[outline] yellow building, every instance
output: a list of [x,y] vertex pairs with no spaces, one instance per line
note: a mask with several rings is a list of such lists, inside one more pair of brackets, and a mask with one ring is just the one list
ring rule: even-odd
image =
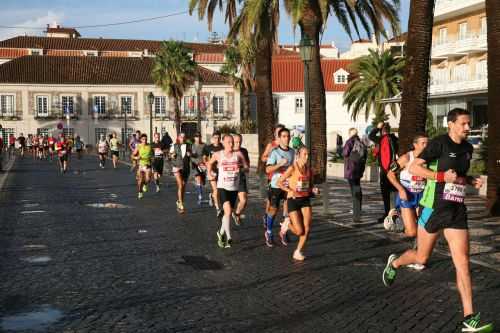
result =
[[429,107],[433,116],[435,125],[442,125],[447,112],[452,108],[461,107],[469,110],[472,115],[472,125],[474,129],[481,129],[487,122],[487,91],[488,87],[487,76],[487,30],[485,4],[485,0],[437,0],[436,3],[433,32],[433,42],[431,58],[430,97]]

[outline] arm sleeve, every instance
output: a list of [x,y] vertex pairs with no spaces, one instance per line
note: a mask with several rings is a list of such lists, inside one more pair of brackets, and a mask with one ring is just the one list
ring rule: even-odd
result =
[[380,137],[376,135],[379,133],[380,129],[376,128],[374,128],[369,134],[368,136],[370,140],[377,144],[381,143],[380,142]]
[[437,139],[433,139],[425,149],[420,155],[419,158],[425,160],[427,164],[428,164],[433,161],[438,159],[441,156],[442,152],[442,146],[441,142]]

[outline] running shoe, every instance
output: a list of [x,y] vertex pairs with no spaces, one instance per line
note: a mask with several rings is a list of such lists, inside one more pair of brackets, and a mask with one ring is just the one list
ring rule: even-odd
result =
[[202,205],[203,198],[201,194],[198,195],[198,199],[197,203],[199,207],[200,206]]
[[288,246],[288,238],[287,231],[283,230],[280,230],[279,234],[280,238],[280,240],[283,246]]
[[305,260],[305,256],[300,252],[302,251],[296,250],[295,250],[292,257],[294,258],[292,259],[299,261],[303,261]]
[[179,213],[184,213],[185,211],[185,209],[183,203],[179,201],[177,201],[177,209]]
[[270,248],[274,247],[274,243],[272,234],[271,234],[266,231],[265,232],[265,240],[266,246],[270,247]]
[[235,213],[234,211],[232,214],[232,218],[236,226],[240,226],[241,225],[240,216]]
[[397,270],[392,266],[393,260],[394,262],[397,258],[396,254],[391,254],[388,259],[387,264],[383,272],[383,282],[386,287],[388,287],[392,285],[395,280],[397,275]]
[[224,248],[226,246],[225,242],[225,238],[223,234],[220,233],[220,231],[217,231],[217,243],[220,248]]
[[492,323],[484,324],[480,322],[480,313],[476,313],[478,314],[473,314],[466,317],[462,323],[463,326],[461,331],[464,332],[477,332],[486,333],[493,332],[493,328],[494,328]]
[[142,188],[143,193],[144,192],[147,192],[148,190],[148,188],[146,184],[144,184]]
[[231,248],[232,244],[232,239],[227,239],[224,245],[225,248]]
[[138,194],[138,199],[142,199],[143,198],[143,194],[144,193],[140,192]]
[[414,270],[420,271],[425,269],[426,267],[425,265],[419,264],[410,264],[405,267],[407,267]]
[[159,193],[160,191],[160,186],[158,185],[156,185],[156,193]]
[[221,209],[217,209],[217,213],[216,214],[217,218],[221,218],[224,214],[224,211]]
[[209,195],[209,206],[212,207],[214,206],[213,198],[211,192]]

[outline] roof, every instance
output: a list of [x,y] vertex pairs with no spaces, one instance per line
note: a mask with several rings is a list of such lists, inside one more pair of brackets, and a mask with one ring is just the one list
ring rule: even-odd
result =
[[397,43],[406,42],[407,40],[407,32],[405,32],[388,40],[387,42],[393,43]]
[[[92,38],[60,38],[32,36],[18,36],[6,40],[0,41],[0,48],[31,48],[48,49],[71,50],[87,50],[110,51],[142,51],[147,49],[153,53],[160,48],[162,41],[148,40],[114,39]],[[184,45],[194,52],[203,53],[223,53],[227,46],[223,44],[199,43],[194,43],[184,42]]]
[[[130,84],[149,85],[154,84],[151,74],[154,59],[150,58],[116,57],[43,56],[25,56],[13,60],[0,66],[0,83],[23,84],[64,84],[68,85],[75,84],[116,85]],[[198,65],[197,70],[202,82],[206,84],[229,84],[228,80],[220,74],[202,67]]]
[[[290,59],[278,59],[273,60],[272,69],[272,92],[304,92],[304,66],[302,61]],[[347,85],[343,85],[335,84],[333,80],[333,74],[340,69],[348,71],[348,67],[352,62],[351,60],[329,59],[320,60],[324,79],[325,91],[330,92],[342,92],[346,89]]]
[[68,34],[72,36],[79,37],[81,36],[79,32],[74,28],[66,28],[58,26],[56,27],[52,27],[48,26],[46,32],[49,33],[61,33]]

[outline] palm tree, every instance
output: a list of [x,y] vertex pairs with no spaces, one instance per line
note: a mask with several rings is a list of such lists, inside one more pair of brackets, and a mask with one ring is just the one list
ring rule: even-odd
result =
[[169,97],[174,99],[175,103],[175,124],[177,133],[180,133],[180,111],[181,101],[185,90],[191,83],[196,74],[197,66],[191,57],[190,50],[186,48],[182,42],[170,40],[162,42],[160,49],[155,58],[152,71],[152,77],[156,85],[162,89]]
[[[375,118],[374,122],[382,121],[386,118],[385,109],[385,104],[381,102],[384,99],[391,98],[399,94],[401,90],[401,85],[405,63],[404,58],[396,57],[388,50],[381,53],[374,50],[370,50],[370,54],[359,59],[353,63],[350,69],[354,78],[349,84],[344,94],[344,100],[343,104],[347,106],[353,120],[356,121],[359,115],[364,111],[365,120],[368,120],[370,113],[373,111]],[[396,115],[396,104],[390,104],[392,114]]]
[[222,13],[224,3],[226,3],[225,21],[230,28],[233,24],[237,14],[237,3],[241,2],[241,0],[189,0],[189,14],[192,15],[193,11],[197,8],[198,16],[199,20],[203,20],[206,14],[207,18],[208,26],[209,31],[212,31],[213,23],[213,17],[217,6]]
[[500,3],[496,0],[486,0],[487,25],[488,33],[488,105],[488,129],[488,188],[487,192],[488,198],[488,204],[491,214],[496,216],[500,215],[500,143],[500,131],[496,130],[500,127],[500,116],[496,106],[500,104],[499,84],[500,76]]
[[407,63],[403,85],[401,112],[399,131],[400,145],[400,153],[404,153],[407,147],[409,147],[415,135],[419,133],[425,133],[427,111],[429,71],[431,51],[434,10],[434,0],[412,0],[410,7],[410,14],[406,52]]

